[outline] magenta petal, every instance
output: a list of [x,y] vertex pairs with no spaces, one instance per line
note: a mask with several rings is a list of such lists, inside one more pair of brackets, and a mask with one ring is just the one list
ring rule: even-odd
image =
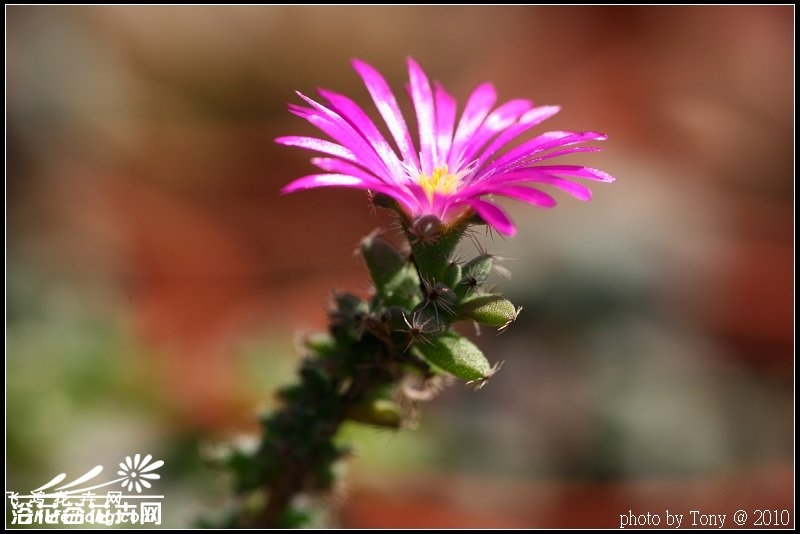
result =
[[467,144],[476,130],[478,129],[496,101],[496,91],[490,83],[483,83],[476,88],[469,97],[456,130],[452,147],[448,160],[448,164],[451,169],[456,168],[466,163],[463,159]]
[[494,204],[478,199],[468,199],[463,202],[472,207],[485,222],[502,234],[509,236],[513,236],[516,232],[516,228],[514,224],[502,210]]
[[560,150],[548,152],[547,151],[538,157],[534,158],[526,158],[523,160],[525,166],[530,166],[536,163],[569,154],[577,153],[594,152],[602,151],[601,147],[587,146],[574,146]]
[[481,168],[498,151],[522,134],[536,126],[548,118],[560,112],[560,106],[541,106],[532,109],[523,114],[519,121],[497,137],[478,157],[478,168]]
[[282,188],[281,193],[285,194],[303,190],[321,187],[343,187],[377,192],[382,193],[395,199],[402,205],[413,212],[417,207],[416,201],[409,201],[410,196],[401,194],[404,191],[393,186],[389,186],[376,180],[372,181],[366,180],[353,176],[338,174],[317,174],[302,177],[293,181]]
[[301,190],[319,187],[326,187],[330,186],[347,187],[365,189],[371,188],[363,179],[348,175],[334,174],[316,174],[299,178],[291,182],[282,188],[281,192],[285,194]]
[[334,158],[327,158],[317,157],[310,159],[312,163],[321,169],[329,173],[351,176],[362,180],[366,183],[372,183],[385,182],[357,165],[346,161]]
[[587,141],[598,140],[604,140],[607,136],[594,132],[575,132],[551,131],[525,142],[504,154],[490,165],[500,172],[511,168],[518,163],[529,159],[536,155],[548,150],[558,147],[571,145]]
[[533,125],[534,126],[539,124],[548,118],[556,114],[560,111],[560,106],[541,106],[534,108],[524,114],[520,119],[519,123],[523,125],[529,126]]
[[[492,202],[491,195],[503,196],[542,207],[555,206],[555,199],[541,185],[553,187],[582,200],[591,199],[591,190],[577,179],[611,182],[615,179],[601,170],[575,165],[542,165],[567,154],[599,151],[589,142],[605,140],[606,135],[594,132],[551,131],[526,140],[521,136],[560,110],[557,106],[533,107],[533,103],[525,99],[511,100],[495,108],[496,92],[490,83],[481,84],[471,93],[457,122],[457,103],[439,83],[433,85],[416,60],[408,59],[409,82],[407,86],[415,112],[418,135],[414,140],[394,95],[382,75],[369,65],[359,60],[352,61],[393,138],[384,134],[384,127],[376,123],[364,109],[348,97],[323,89],[319,91],[328,104],[324,105],[298,93],[308,106],[289,104],[290,112],[306,120],[327,135],[326,139],[307,136],[286,136],[275,139],[278,143],[315,151],[325,156],[312,158],[312,162],[326,173],[306,176],[289,183],[282,192],[329,186],[353,188],[382,193],[395,199],[409,216],[435,215],[446,222],[455,220],[471,209],[503,235],[514,235],[516,228],[504,210]],[[449,174],[444,181],[429,181],[436,167]]]
[[382,161],[388,166],[393,176],[403,176],[402,165],[396,154],[374,123],[368,116],[357,104],[347,97],[328,90],[319,90],[320,94],[328,100],[339,114],[348,120],[355,129],[360,132],[373,147]]
[[590,188],[582,184],[574,182],[555,176],[551,176],[541,175],[531,180],[539,183],[548,184],[561,190],[582,201],[589,201],[592,197],[592,193]]
[[[524,184],[539,183],[550,185],[559,189],[582,201],[589,201],[593,194],[587,186],[556,175],[561,174],[568,176],[590,179],[600,181],[602,176],[613,182],[614,178],[596,169],[577,166],[538,166],[540,167],[521,168],[502,174],[490,177],[484,181],[469,188],[463,192],[473,194],[489,194],[493,192],[503,194],[502,190],[510,186],[516,186]],[[601,177],[595,176],[595,173],[600,173]]]
[[374,176],[357,165],[341,160],[333,158],[312,158],[312,163],[327,172],[337,174],[350,176],[361,179],[368,188],[383,192],[390,190],[396,193],[392,195],[403,203],[410,205],[416,204],[416,200],[413,195],[408,192],[407,188],[398,186],[391,183],[387,183],[379,177]]
[[376,106],[387,125],[400,151],[403,160],[408,163],[413,162],[418,165],[418,159],[407,126],[394,95],[383,77],[371,66],[361,60],[353,60],[352,64],[362,79]]
[[433,96],[428,78],[419,66],[413,59],[409,58],[408,62],[411,96],[416,113],[420,137],[420,161],[422,173],[428,175],[432,173],[435,166],[434,158],[435,142],[435,113]]
[[313,150],[338,157],[351,161],[356,161],[355,155],[347,148],[335,143],[325,140],[315,138],[299,136],[280,137],[275,139],[275,143]]
[[591,199],[591,191],[588,187],[557,175],[585,178],[599,181],[601,179],[594,174],[598,172],[614,181],[610,176],[597,170],[578,166],[536,166],[534,167],[521,167],[511,171],[489,177],[482,181],[478,182],[466,189],[465,193],[489,194],[500,190],[505,187],[534,183],[541,183],[551,185],[585,202]]
[[[288,104],[288,108],[291,113],[306,119],[311,116],[317,114],[315,110],[311,108],[307,108],[296,104],[292,103]],[[299,91],[295,93],[300,94]]]
[[539,166],[538,169],[549,172],[570,176],[574,176],[601,182],[610,183],[614,182],[616,179],[607,173],[598,169],[587,167],[571,165],[553,165],[549,166]]
[[540,190],[529,187],[509,185],[495,189],[494,193],[518,200],[541,207],[552,207],[556,205],[556,200],[548,194]]
[[361,164],[367,166],[377,174],[386,174],[390,180],[392,175],[385,161],[379,157],[374,147],[370,145],[361,133],[354,129],[352,125],[337,113],[318,103],[312,99],[298,92],[297,94],[317,110],[316,114],[310,116],[306,119],[342,145],[351,149]]
[[437,162],[446,162],[452,145],[455,121],[456,107],[457,107],[455,99],[445,91],[443,87],[437,83],[435,86],[436,134],[436,141],[437,153],[435,157]]
[[512,124],[518,120],[520,116],[530,109],[534,105],[528,100],[518,99],[507,102],[496,109],[488,115],[482,125],[469,142],[467,146],[463,157],[465,162],[473,159],[484,145],[493,137],[500,132],[509,128]]

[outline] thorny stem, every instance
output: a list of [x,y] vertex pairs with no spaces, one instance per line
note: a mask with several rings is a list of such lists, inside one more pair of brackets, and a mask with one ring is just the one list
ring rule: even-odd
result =
[[[226,518],[206,525],[244,528],[283,528],[307,525],[310,511],[302,508],[299,497],[319,495],[331,490],[335,483],[335,464],[348,455],[348,449],[337,444],[334,438],[346,420],[397,430],[413,411],[414,402],[434,396],[432,377],[438,373],[448,373],[467,382],[483,384],[495,371],[477,347],[451,330],[452,324],[463,319],[496,326],[514,319],[514,307],[500,296],[481,292],[492,259],[484,254],[460,265],[453,262],[454,252],[468,225],[467,220],[445,226],[436,218],[424,217],[414,222],[399,218],[411,250],[405,254],[373,233],[361,242],[361,250],[375,286],[374,296],[366,300],[347,293],[335,294],[329,314],[329,332],[309,337],[305,342],[307,353],[300,367],[298,383],[278,392],[283,407],[263,417],[260,446],[254,451],[231,450],[223,461],[234,473],[238,498],[232,502]],[[409,374],[422,378],[423,391],[408,395],[400,384]],[[420,335],[416,320],[432,324],[424,336]],[[472,290],[463,292],[468,281]]]
[[[267,464],[276,453],[283,459],[278,473],[262,485],[268,500],[261,513],[239,525],[254,528],[278,528],[290,525],[294,519],[287,514],[295,497],[308,491],[328,489],[330,484],[326,475],[330,473],[334,463],[344,456],[345,451],[332,451],[332,440],[347,417],[348,408],[361,403],[383,387],[396,383],[401,374],[392,369],[407,361],[407,357],[377,340],[371,333],[367,335],[374,338],[367,344],[372,347],[370,360],[355,368],[349,385],[346,378],[333,381],[330,387],[321,392],[312,373],[301,373],[301,381],[298,388],[306,393],[289,402],[270,419],[278,428],[271,429],[273,434],[280,432],[279,436],[306,435],[305,446],[292,448],[275,446],[272,437],[264,435],[264,442],[258,454]],[[305,426],[308,420],[296,414],[316,414],[313,423],[314,430],[310,434]],[[314,364],[314,360],[308,359],[306,365]],[[328,406],[327,410],[319,410],[319,406]]]
[[[264,485],[268,501],[262,512],[251,527],[262,528],[279,528],[285,526],[287,510],[295,496],[302,492],[304,488],[314,477],[314,473],[329,468],[330,459],[325,457],[318,449],[311,447],[296,457],[294,461],[285,466],[282,474]],[[333,403],[339,403],[343,407],[359,398],[358,390],[368,391],[382,384],[381,377],[376,373],[365,373],[360,376],[360,380],[353,382],[347,392],[338,399],[328,399]],[[320,421],[320,428],[325,429],[317,436],[320,443],[329,443],[338,431],[345,419],[345,410],[341,409],[331,414],[329,421],[325,422]],[[284,411],[287,415],[297,408],[289,405]]]

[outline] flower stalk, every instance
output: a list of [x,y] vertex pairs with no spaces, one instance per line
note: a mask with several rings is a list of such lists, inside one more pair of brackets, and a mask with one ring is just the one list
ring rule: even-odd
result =
[[485,291],[485,277],[476,283],[473,269],[462,267],[479,263],[491,267],[492,258],[484,255],[463,263],[453,261],[455,249],[468,226],[464,221],[451,226],[422,219],[411,223],[401,215],[400,220],[410,244],[407,251],[400,250],[379,235],[371,234],[362,240],[360,249],[373,283],[374,293],[366,300],[347,292],[334,295],[329,309],[329,331],[308,336],[303,343],[306,354],[299,371],[297,383],[279,391],[280,409],[263,417],[261,441],[256,451],[230,450],[222,461],[235,475],[237,496],[225,524],[230,527],[253,528],[301,527],[308,518],[302,497],[324,494],[335,486],[336,464],[347,456],[349,450],[335,444],[335,435],[345,421],[393,429],[402,428],[411,415],[407,407],[419,400],[418,394],[409,399],[400,386],[409,377],[432,389],[443,375],[451,375],[481,387],[496,370],[476,345],[452,329],[458,321],[474,321],[491,326],[503,326],[516,319],[516,309],[501,295]]
[[[416,402],[431,399],[447,376],[481,388],[498,370],[474,343],[455,330],[456,323],[465,322],[505,329],[521,312],[509,300],[487,288],[487,281],[497,259],[483,252],[459,262],[456,249],[474,225],[485,225],[506,236],[514,235],[516,227],[494,198],[502,196],[542,207],[552,207],[556,201],[541,186],[553,187],[586,202],[592,191],[575,179],[610,182],[615,178],[595,168],[551,163],[551,159],[575,152],[599,151],[585,142],[606,140],[604,133],[552,131],[522,142],[521,136],[560,110],[554,106],[537,106],[525,99],[511,100],[495,108],[496,93],[491,83],[480,84],[469,97],[458,121],[455,100],[438,84],[433,85],[416,62],[409,58],[409,94],[415,110],[418,135],[416,142],[385,79],[373,68],[360,60],[353,62],[392,138],[388,140],[364,110],[346,96],[320,89],[325,105],[299,93],[306,106],[290,104],[290,111],[314,125],[331,139],[302,136],[280,137],[277,142],[322,153],[311,161],[324,172],[295,179],[283,189],[284,194],[315,187],[333,186],[366,190],[375,205],[393,211],[407,245],[398,248],[376,232],[363,239],[359,249],[369,271],[374,289],[366,299],[350,293],[338,293],[331,300],[328,331],[305,338],[305,354],[295,384],[279,391],[280,409],[261,418],[262,431],[258,446],[252,450],[232,449],[220,460],[234,473],[236,495],[222,526],[272,528],[306,526],[314,513],[307,498],[327,494],[336,484],[337,464],[348,455],[348,448],[336,444],[336,434],[346,421],[393,429],[404,427]],[[412,379],[418,388],[406,387]]]

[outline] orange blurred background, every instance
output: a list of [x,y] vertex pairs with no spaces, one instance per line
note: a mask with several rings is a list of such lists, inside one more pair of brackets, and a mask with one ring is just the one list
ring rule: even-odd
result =
[[373,212],[361,192],[327,189],[281,197],[279,187],[310,170],[310,153],[273,144],[275,136],[314,132],[304,121],[286,112],[286,103],[321,86],[349,95],[372,111],[370,99],[348,61],[356,56],[379,68],[399,94],[406,80],[405,57],[412,56],[461,101],[482,81],[494,82],[501,100],[522,97],[564,109],[542,127],[608,132],[604,153],[570,158],[615,174],[618,183],[597,187],[589,205],[562,195],[559,208],[548,211],[507,203],[520,231],[514,239],[487,241],[488,249],[508,258],[513,280],[498,279],[499,288],[525,311],[502,337],[486,331],[477,340],[492,361],[506,360],[502,371],[479,394],[458,385],[424,408],[418,428],[396,434],[348,428],[356,447],[343,490],[334,498],[333,524],[360,527],[618,527],[620,514],[692,510],[731,514],[738,509],[789,509],[793,518],[794,423],[793,296],[794,230],[794,7],[7,7],[7,81],[6,441],[7,490],[29,491],[62,470],[73,473],[141,451],[164,457],[165,525],[182,528],[225,499],[225,479],[202,463],[199,453],[208,442],[254,431],[256,410],[270,405],[273,388],[289,381],[299,357],[293,347],[297,333],[325,326],[325,300],[333,289],[365,291],[368,277],[353,251],[360,237],[391,220]]

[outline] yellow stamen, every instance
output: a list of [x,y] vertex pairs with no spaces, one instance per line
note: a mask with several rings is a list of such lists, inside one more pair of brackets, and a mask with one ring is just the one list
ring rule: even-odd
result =
[[436,167],[431,175],[420,175],[418,179],[420,185],[423,189],[428,197],[429,201],[433,202],[434,193],[440,193],[449,194],[454,192],[457,188],[461,179],[461,173],[450,174],[446,164],[440,167]]

